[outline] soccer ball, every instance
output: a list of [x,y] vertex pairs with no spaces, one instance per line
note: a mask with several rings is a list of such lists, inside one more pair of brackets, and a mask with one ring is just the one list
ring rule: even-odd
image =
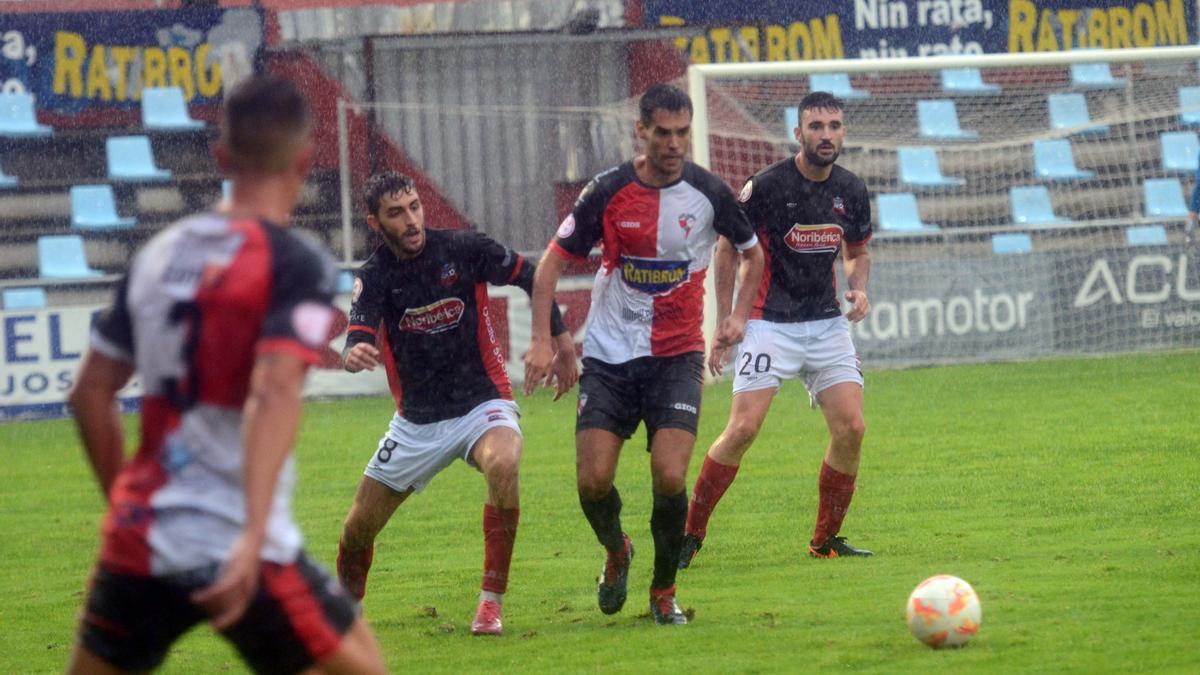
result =
[[937,575],[924,580],[912,592],[907,601],[907,621],[909,629],[915,638],[933,648],[962,646],[978,631],[981,621],[981,607],[979,599],[972,587],[965,580],[949,575]]

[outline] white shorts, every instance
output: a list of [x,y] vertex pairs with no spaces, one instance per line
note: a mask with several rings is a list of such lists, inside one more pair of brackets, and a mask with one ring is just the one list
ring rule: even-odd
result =
[[791,323],[780,323],[763,320],[751,320],[747,322],[744,340],[740,343],[734,363],[733,393],[781,387],[781,380],[803,377],[812,407],[817,407],[817,394],[836,384],[851,382],[863,385],[861,364],[851,338],[849,322],[841,316],[828,319]]
[[397,414],[393,416],[388,429],[364,471],[364,475],[380,482],[398,492],[404,492],[410,489],[420,493],[436,475],[458,458],[476,467],[470,452],[481,436],[491,428],[508,427],[520,434],[518,405],[512,400],[492,399],[479,405],[463,416],[427,424],[414,424]]

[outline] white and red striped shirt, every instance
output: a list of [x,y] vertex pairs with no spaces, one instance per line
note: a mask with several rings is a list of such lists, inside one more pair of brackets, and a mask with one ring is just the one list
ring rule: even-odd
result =
[[742,252],[756,245],[756,235],[729,187],[718,177],[688,161],[679,180],[664,187],[649,187],[638,180],[633,162],[627,162],[596,176],[582,191],[571,214],[561,224],[550,246],[565,256],[576,259],[586,256],[597,242],[601,242],[602,260],[595,279],[582,355],[609,363],[621,363],[643,356],[672,356],[705,349],[702,329],[704,281],[717,236],[725,236]]

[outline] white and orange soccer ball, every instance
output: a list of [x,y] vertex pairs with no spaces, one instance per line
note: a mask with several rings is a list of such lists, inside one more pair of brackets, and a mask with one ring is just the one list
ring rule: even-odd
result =
[[936,575],[921,582],[909,596],[906,611],[909,630],[918,640],[933,648],[964,646],[976,633],[981,624],[981,605],[977,594],[965,580],[949,575]]

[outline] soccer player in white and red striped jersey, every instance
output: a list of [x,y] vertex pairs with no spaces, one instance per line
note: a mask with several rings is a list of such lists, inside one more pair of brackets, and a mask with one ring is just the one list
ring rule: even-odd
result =
[[[783,379],[803,378],[813,406],[821,407],[831,436],[820,471],[818,515],[808,551],[812,557],[870,556],[872,552],[849,545],[839,532],[853,495],[865,429],[863,414],[863,376],[847,321],[861,321],[870,309],[866,290],[870,266],[868,243],[871,236],[869,195],[862,180],[836,164],[845,137],[844,104],[827,92],[811,92],[800,103],[800,126],[794,129],[801,151],[764,169],[747,181],[738,197],[766,249],[767,269],[734,364],[733,401],[727,426],[709,450],[693,491],[680,567],[687,568],[703,543],[711,513],[736,476],[742,458],[756,437]],[[719,317],[729,305],[737,261],[732,250],[719,244],[714,265]],[[844,316],[838,301],[833,266],[839,255],[843,258],[849,308]],[[715,344],[708,363],[714,375],[722,371],[726,348]]]
[[683,624],[688,622],[676,603],[675,578],[687,509],[686,472],[694,445],[703,383],[703,283],[714,244],[720,236],[743,254],[742,289],[735,309],[720,323],[714,342],[728,347],[739,342],[762,270],[763,255],[752,229],[729,187],[713,174],[685,159],[690,139],[692,106],[686,93],[669,85],[654,85],[641,97],[636,132],[645,145],[645,154],[596,176],[583,190],[571,214],[564,220],[542,259],[534,282],[532,343],[526,358],[526,394],[535,388],[551,367],[550,316],[555,287],[568,260],[586,257],[597,241],[602,245],[602,261],[594,282],[585,338],[576,427],[577,475],[580,506],[608,556],[597,589],[599,608],[608,615],[619,611],[625,602],[633,545],[620,524],[621,500],[613,483],[621,447],[642,421],[646,424],[654,500],[650,526],[655,545],[654,575],[650,585],[650,612],[658,624]]
[[[397,408],[363,475],[342,531],[337,561],[339,578],[356,598],[364,597],[376,537],[399,506],[412,494],[421,490],[442,470],[460,458],[483,473],[488,489],[483,511],[484,563],[479,604],[470,630],[476,635],[502,634],[502,607],[519,519],[519,468],[522,446],[518,407],[513,400],[502,349],[489,312],[487,284],[514,285],[531,292],[535,265],[478,231],[426,230],[421,199],[411,177],[391,171],[371,176],[365,191],[369,227],[383,240],[356,274],[348,335],[342,359],[351,373],[384,365]],[[555,374],[560,396],[574,384],[578,372],[573,339],[556,310],[553,319],[557,350]]]
[[[134,256],[111,307],[97,319],[70,401],[83,444],[108,503],[100,552],[68,673],[148,672],[161,664],[175,640],[207,618],[256,672],[382,673],[385,669],[376,643],[350,597],[306,555],[290,508],[295,469],[290,452],[298,426],[305,372],[328,344],[336,273],[330,253],[286,227],[313,156],[307,103],[293,84],[273,77],[252,77],[227,94],[215,153],[220,167],[233,181],[233,197],[224,212],[198,214],[165,228]],[[141,442],[136,455],[127,461],[115,397],[136,370],[142,381]]]

